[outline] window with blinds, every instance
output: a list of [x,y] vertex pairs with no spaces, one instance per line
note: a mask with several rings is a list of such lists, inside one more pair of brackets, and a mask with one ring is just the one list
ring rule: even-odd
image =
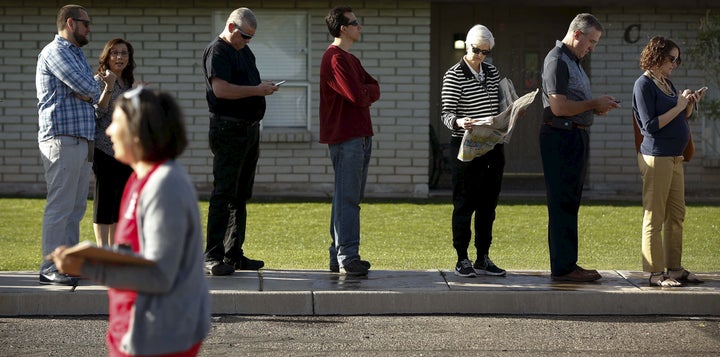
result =
[[[272,95],[266,97],[267,107],[265,116],[261,123],[263,128],[304,128],[309,129],[311,87],[309,81],[309,14],[304,11],[285,11],[260,10],[254,11],[258,21],[258,27],[255,35],[248,45],[254,53],[259,71],[262,79],[277,82],[285,80],[279,90]],[[216,11],[213,17],[213,26],[216,30],[214,35],[221,33],[230,11]]]

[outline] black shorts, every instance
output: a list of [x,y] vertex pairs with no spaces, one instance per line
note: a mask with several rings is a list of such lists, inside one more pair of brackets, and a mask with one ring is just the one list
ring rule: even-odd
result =
[[93,171],[95,175],[95,187],[93,209],[93,222],[97,224],[112,224],[118,222],[121,198],[127,180],[132,172],[132,167],[121,163],[114,158],[96,148],[94,152]]

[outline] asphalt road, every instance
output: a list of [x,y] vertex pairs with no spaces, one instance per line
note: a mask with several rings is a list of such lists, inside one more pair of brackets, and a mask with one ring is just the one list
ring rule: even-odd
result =
[[[412,356],[506,355],[591,356],[595,355],[720,356],[720,317],[579,317],[461,316],[326,316],[322,317],[252,316],[214,316],[210,337],[204,342],[201,356],[289,355],[296,356],[337,355]],[[106,316],[83,317],[0,318],[0,356],[100,356],[108,354],[104,344],[104,336],[107,325]]]

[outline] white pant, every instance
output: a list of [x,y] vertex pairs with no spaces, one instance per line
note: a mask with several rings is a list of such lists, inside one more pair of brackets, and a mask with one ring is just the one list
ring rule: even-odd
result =
[[44,260],[45,256],[61,245],[72,246],[79,242],[79,225],[85,213],[88,196],[91,164],[88,160],[88,141],[83,138],[64,136],[56,136],[39,144],[47,185],[47,200],[43,217],[42,232],[42,257],[43,261],[40,266],[40,272],[57,270],[52,262]]

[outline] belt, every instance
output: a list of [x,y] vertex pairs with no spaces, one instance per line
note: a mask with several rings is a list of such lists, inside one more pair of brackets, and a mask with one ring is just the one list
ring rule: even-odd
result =
[[253,126],[259,123],[259,121],[252,121],[238,118],[229,116],[225,116],[221,115],[211,114],[211,119],[219,120],[223,120],[232,122],[242,124],[249,126]]
[[[582,130],[585,130],[589,127],[582,125],[580,125],[574,122],[571,122],[572,129],[573,128],[574,128]],[[550,121],[545,121],[544,124],[548,126],[553,127],[552,122]]]
[[73,135],[59,134],[55,136],[58,137],[66,137],[74,139],[80,141],[86,141],[90,142],[92,140],[86,139],[88,138]]

